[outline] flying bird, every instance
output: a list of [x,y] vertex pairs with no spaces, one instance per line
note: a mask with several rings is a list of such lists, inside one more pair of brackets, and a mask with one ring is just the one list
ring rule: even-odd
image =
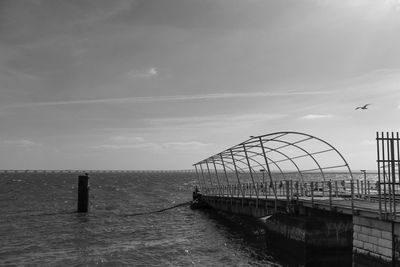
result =
[[360,106],[355,108],[355,110],[362,109],[364,110],[367,109],[368,106],[372,104],[365,104],[364,106]]

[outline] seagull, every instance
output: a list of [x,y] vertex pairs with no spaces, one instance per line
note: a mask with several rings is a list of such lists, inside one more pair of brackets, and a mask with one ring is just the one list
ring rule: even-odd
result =
[[367,109],[367,106],[372,104],[365,104],[364,106],[360,106],[355,108],[355,110],[362,109],[364,110]]

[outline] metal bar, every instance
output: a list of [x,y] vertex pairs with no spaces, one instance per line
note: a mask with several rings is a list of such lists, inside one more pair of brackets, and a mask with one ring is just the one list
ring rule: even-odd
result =
[[[225,164],[221,153],[220,156],[224,172],[224,173],[226,180],[230,193],[231,197],[232,195],[231,187],[229,187],[229,180],[228,178],[226,169]],[[214,162],[215,164],[215,161]]]
[[332,182],[330,181],[328,181],[329,193],[329,201],[330,209],[332,209]]
[[[387,197],[386,192],[386,168],[383,168],[383,193],[384,197],[383,199],[384,203],[384,207],[385,215],[386,217],[387,211],[387,200],[386,202]],[[382,136],[381,140],[382,156],[383,160],[385,160],[385,144],[383,138],[385,133],[381,132],[381,136]]]
[[354,214],[354,182],[352,179],[351,184],[351,204],[352,214]]
[[197,167],[197,165],[193,165],[195,166],[196,175],[199,182],[200,188],[201,191],[202,189],[202,188],[199,175]]
[[234,158],[232,150],[230,150],[233,164],[234,166],[235,171],[238,182],[238,184],[241,190],[242,196],[243,194],[243,189],[242,189],[240,181],[239,176],[237,169],[236,163],[235,162],[235,158]]
[[335,181],[335,195],[337,199],[338,196],[338,181]]
[[208,187],[205,181],[206,181],[205,178],[204,173],[201,162],[200,165],[199,163],[200,167],[203,179],[205,183],[206,187],[206,188],[207,194],[209,189]]
[[386,142],[387,154],[387,159],[389,163],[388,170],[388,185],[389,203],[389,210],[391,217],[392,215],[392,198],[391,181],[391,176],[390,159],[390,147],[389,132],[386,132],[387,138]]
[[395,167],[395,153],[394,138],[394,134],[392,131],[391,136],[392,134],[392,140],[390,140],[391,158],[391,165],[392,171],[391,169],[392,179],[392,183],[393,201],[393,212],[392,219],[395,219],[396,217],[396,212],[395,193],[395,180],[396,176]]
[[212,179],[209,167],[208,163],[206,160],[206,164],[209,177],[210,182],[213,187]]
[[[245,144],[243,142],[243,147],[247,162],[248,167],[249,169],[250,175],[252,182],[253,187],[255,188],[255,184],[252,170],[248,156]],[[258,207],[258,203],[259,197],[257,190],[255,193],[256,193],[256,197],[257,199],[256,203],[256,207]],[[251,190],[250,191],[251,193]]]
[[[218,187],[221,187],[220,181],[219,180],[218,173],[215,162],[214,158],[212,158],[213,164],[215,171],[216,176],[218,185]],[[220,192],[219,193],[220,195]]]
[[314,191],[313,193],[314,189],[314,182],[309,183],[311,184],[311,188],[310,189],[311,193],[311,197],[312,207],[314,207]]
[[[273,181],[270,169],[268,162],[268,161],[263,144],[261,137],[259,137],[259,139],[260,145],[262,149],[263,155],[267,169],[268,174],[271,184],[273,184]],[[273,186],[273,191],[275,196],[275,200],[274,207],[276,213],[277,211],[277,200],[276,183],[274,187]]]
[[400,153],[399,138],[399,132],[396,133],[396,134],[397,154],[398,170],[398,177],[400,183],[400,167],[399,163],[400,157]]
[[379,132],[376,132],[376,136],[377,150],[377,155],[378,173],[378,184],[377,184],[379,204],[379,218],[382,219],[382,207],[381,198],[380,181],[380,176],[381,178],[380,169],[380,154],[379,137]]

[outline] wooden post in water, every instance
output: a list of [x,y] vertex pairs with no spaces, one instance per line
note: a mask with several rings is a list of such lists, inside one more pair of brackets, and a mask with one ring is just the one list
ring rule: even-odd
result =
[[88,212],[89,200],[89,190],[88,181],[89,177],[88,174],[84,174],[86,175],[80,175],[78,179],[78,207],[77,212]]

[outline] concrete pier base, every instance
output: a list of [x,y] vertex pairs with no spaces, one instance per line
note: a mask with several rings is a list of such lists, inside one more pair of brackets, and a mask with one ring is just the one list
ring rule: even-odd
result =
[[399,250],[400,226],[397,222],[387,221],[369,218],[365,218],[358,216],[353,216],[353,261],[355,267],[368,266],[399,266],[400,260]]
[[333,218],[300,216],[283,214],[276,214],[266,221],[266,236],[268,248],[273,250],[279,254],[292,261],[287,264],[292,264],[308,266],[351,266],[352,258],[352,225],[351,216],[338,216]]

